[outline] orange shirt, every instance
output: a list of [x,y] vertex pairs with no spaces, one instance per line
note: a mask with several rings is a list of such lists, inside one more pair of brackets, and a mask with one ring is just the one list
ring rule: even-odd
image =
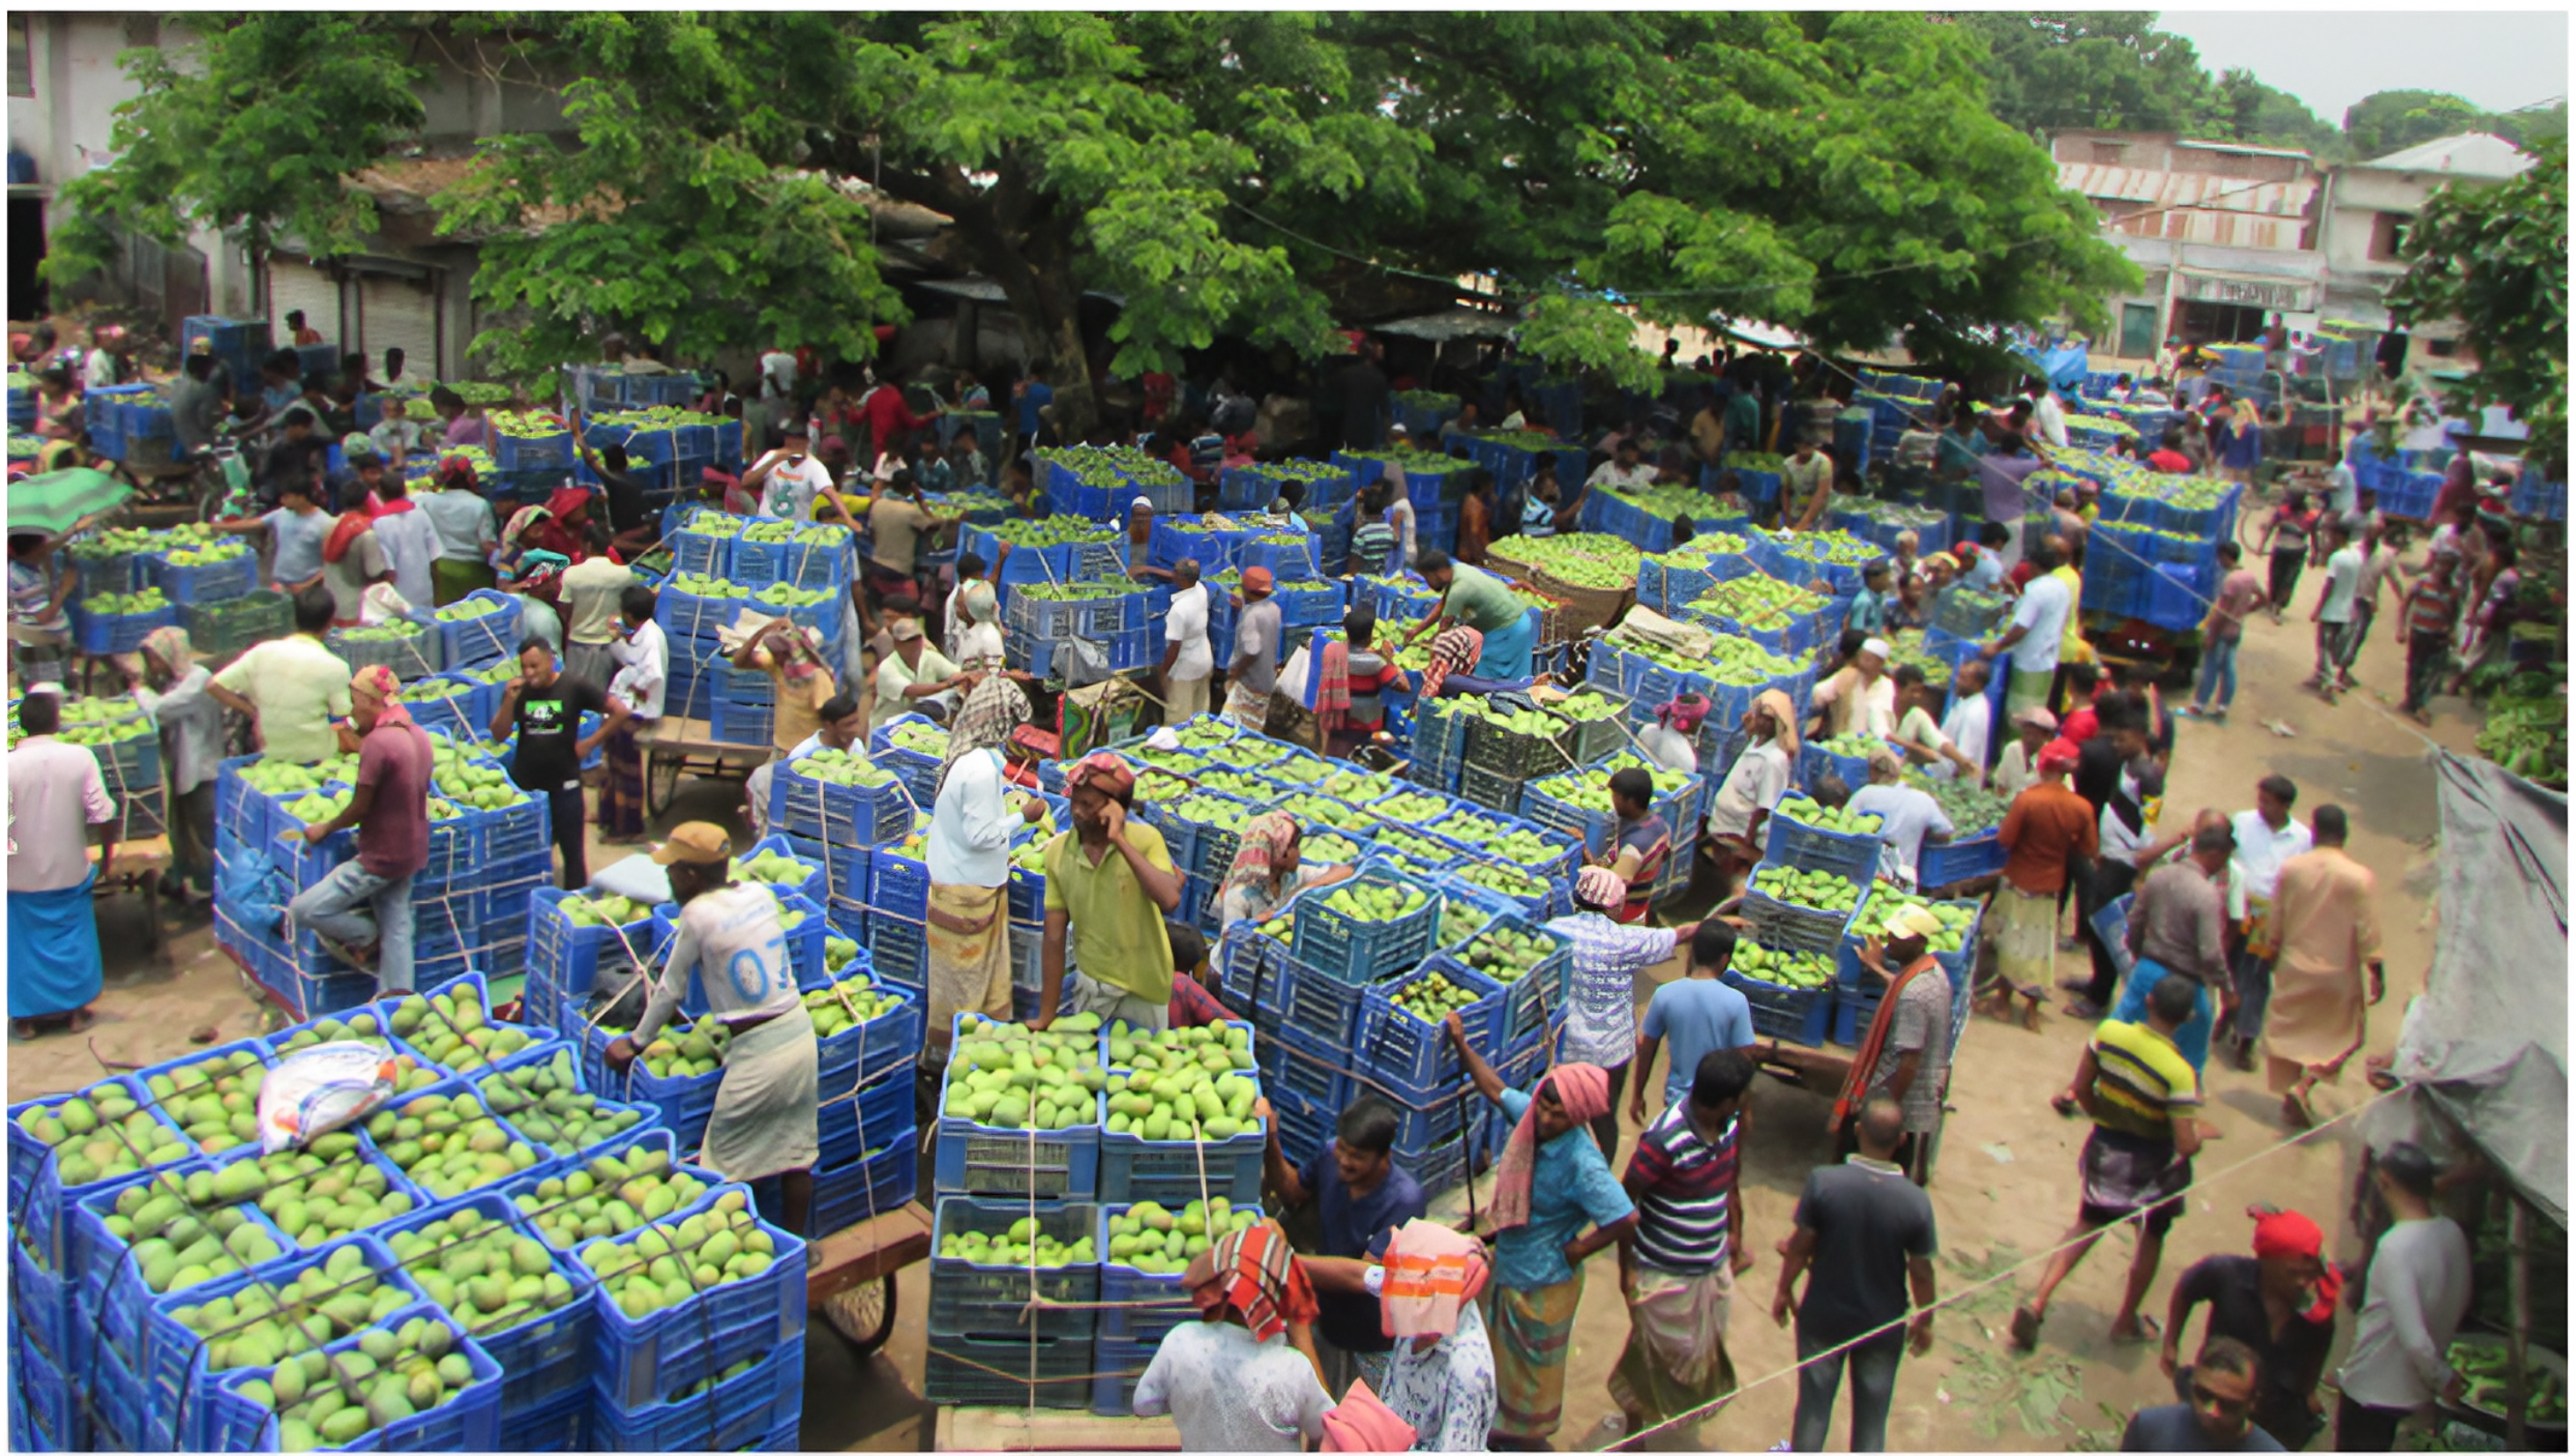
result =
[[2065,885],[2070,859],[2099,852],[2098,819],[2089,802],[2059,782],[2042,781],[2022,791],[2012,802],[1997,836],[2009,852],[2002,873],[2015,886],[2030,894],[2053,894]]

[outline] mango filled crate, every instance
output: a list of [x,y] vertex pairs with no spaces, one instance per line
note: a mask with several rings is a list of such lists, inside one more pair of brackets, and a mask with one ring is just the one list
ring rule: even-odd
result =
[[[633,1410],[671,1397],[743,1360],[763,1358],[775,1347],[801,1337],[805,1325],[807,1257],[804,1238],[758,1218],[745,1187],[730,1184],[630,1234],[585,1242],[572,1252],[601,1282],[596,1305],[600,1321],[591,1383],[601,1406]],[[688,1262],[695,1289],[676,1298],[668,1280],[653,1288],[651,1263],[663,1256]]]
[[1742,910],[1758,942],[1778,949],[1811,951],[1831,956],[1853,916],[1868,899],[1871,871],[1799,870],[1783,864],[1766,864],[1755,869],[1743,895]]
[[1290,951],[1300,971],[1349,984],[1360,984],[1400,967],[1416,964],[1430,948],[1437,924],[1440,902],[1437,893],[1377,862],[1364,862],[1360,872],[1345,881],[1298,894],[1291,910]]
[[1734,959],[1721,978],[1747,998],[1755,1032],[1812,1047],[1823,1044],[1831,1029],[1836,1006],[1836,975],[1832,957],[1828,953],[1799,949],[1779,949],[1759,940],[1739,940]]
[[[1098,1071],[1103,1049],[1096,1020],[1040,1034],[961,1011],[953,1024],[951,1060],[938,1107],[934,1186],[940,1194],[1012,1196],[1042,1200],[1090,1199],[1098,1187],[1104,1109],[1099,1092],[1071,1079],[1087,1069]],[[1034,1073],[1036,1052],[1067,1058],[1063,1090],[1038,1097],[1010,1084],[1019,1059],[1028,1058]],[[1042,1118],[1055,1126],[1034,1125]]]
[[1254,1028],[1246,1022],[1123,1035],[1113,1026],[1108,1038],[1108,1078],[1103,1089],[1108,1116],[1101,1138],[1101,1200],[1106,1201],[1165,1201],[1212,1196],[1250,1202],[1259,1200],[1266,1130],[1253,1108],[1261,1093]]
[[[1075,1202],[1036,1207],[1016,1198],[941,1197],[935,1210],[930,1278],[929,1331],[941,1337],[1005,1332],[1087,1340],[1095,1333],[1100,1299],[1100,1269],[1096,1241],[1100,1211],[1095,1203]],[[1033,1298],[1049,1302],[1031,1309]]]

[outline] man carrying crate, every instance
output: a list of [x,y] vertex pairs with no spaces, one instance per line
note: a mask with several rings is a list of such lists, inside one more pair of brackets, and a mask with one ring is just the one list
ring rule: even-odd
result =
[[749,1183],[777,1175],[781,1181],[783,1227],[801,1232],[807,1226],[813,1191],[812,1170],[819,1157],[819,1082],[817,1033],[797,990],[776,897],[763,886],[733,883],[728,877],[733,848],[724,829],[698,820],[678,826],[651,857],[666,868],[679,920],[668,963],[634,1032],[615,1038],[604,1054],[610,1070],[623,1073],[669,1021],[695,977],[710,1007],[702,1020],[724,1025],[731,1033],[715,1103],[698,1156],[705,1166],[729,1179]]

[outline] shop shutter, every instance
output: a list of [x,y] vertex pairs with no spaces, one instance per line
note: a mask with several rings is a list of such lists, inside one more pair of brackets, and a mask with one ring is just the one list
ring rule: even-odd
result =
[[363,276],[360,286],[360,333],[372,376],[382,378],[386,349],[399,348],[405,352],[406,378],[440,378],[437,281],[442,275],[434,273],[420,279],[374,275]]
[[340,284],[304,259],[282,255],[271,255],[267,265],[269,318],[275,348],[292,347],[292,333],[284,322],[288,313],[301,310],[308,326],[322,335],[325,342],[345,349],[351,341],[344,338]]

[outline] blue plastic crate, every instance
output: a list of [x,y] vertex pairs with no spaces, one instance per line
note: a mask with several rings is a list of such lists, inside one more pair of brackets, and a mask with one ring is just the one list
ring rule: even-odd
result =
[[654,940],[653,920],[649,913],[623,926],[575,925],[562,914],[560,906],[575,894],[546,884],[532,890],[526,919],[525,986],[526,1019],[531,1025],[562,1027],[568,1014],[579,1014],[588,997],[598,970],[640,964],[651,956]]
[[856,1162],[839,1167],[826,1167],[816,1171],[814,1200],[809,1218],[813,1238],[843,1230],[912,1202],[916,1197],[919,1161],[918,1130],[906,1126],[877,1151]]
[[[359,1449],[391,1451],[467,1451],[496,1449],[500,1431],[501,1368],[480,1345],[458,1332],[452,1348],[466,1356],[472,1368],[471,1379],[444,1404],[376,1430],[359,1443]],[[272,1451],[278,1449],[277,1414],[241,1395],[241,1387],[255,1379],[263,1381],[270,1371],[245,1371],[219,1376],[206,1427],[207,1449],[225,1451]],[[425,1303],[405,1313],[431,1318],[456,1330],[456,1323]],[[352,1335],[325,1348],[334,1356],[356,1351],[362,1335]]]
[[[13,1351],[11,1412],[14,1437],[25,1436],[25,1449],[52,1451],[89,1450],[88,1420],[80,1389],[63,1368],[22,1345]],[[16,1429],[22,1417],[27,1424],[24,1431]]]
[[[1107,1255],[1111,1246],[1110,1221],[1131,1211],[1133,1201],[1110,1199],[1101,1203],[1094,1247],[1103,1252],[1099,1336],[1101,1340],[1146,1341],[1149,1345],[1173,1328],[1200,1318],[1179,1274],[1150,1274]],[[1167,1211],[1177,1211],[1179,1205],[1164,1204]]]
[[[881,992],[901,998],[902,1004],[880,1012],[876,1017],[818,1041],[818,1075],[828,1093],[844,1084],[876,1078],[919,1057],[924,1040],[923,1011],[918,999],[904,987],[889,981],[879,987]],[[815,912],[814,923],[821,923],[821,912]]]
[[1272,1016],[1285,1016],[1291,1002],[1292,961],[1287,945],[1278,938],[1259,933],[1259,927],[1248,919],[1224,929],[1212,954],[1226,991]]
[[654,1402],[631,1409],[604,1400],[595,1405],[587,1431],[592,1449],[613,1452],[725,1451],[751,1448],[780,1424],[800,1421],[804,1388],[805,1341],[802,1332],[772,1349],[751,1368],[695,1396]]
[[1506,1044],[1494,1036],[1495,1027],[1507,1025],[1507,1000],[1500,985],[1443,955],[1410,972],[1365,988],[1351,1064],[1355,1075],[1421,1100],[1461,1083],[1464,1067],[1442,1022],[1426,1022],[1398,1008],[1393,998],[1399,990],[1427,977],[1439,976],[1475,994],[1476,1000],[1458,1012],[1470,1046],[1489,1062]]
[[[934,1404],[1080,1410],[1092,1403],[1094,1344],[1090,1337],[1050,1337],[1013,1333],[929,1337],[922,1396]],[[1034,1370],[1034,1382],[1024,1373]]]
[[1247,1205],[1259,1202],[1267,1135],[1257,1121],[1253,1129],[1221,1142],[1152,1142],[1132,1134],[1102,1132],[1100,1197],[1107,1202],[1157,1201],[1175,1207],[1202,1196],[1226,1198]]
[[949,1112],[949,1093],[956,1083],[942,1086],[936,1129],[934,1187],[940,1195],[967,1194],[1004,1198],[1034,1198],[1041,1201],[1094,1198],[1098,1186],[1101,1128],[1100,1124],[1051,1131],[992,1127]]
[[121,1091],[178,1141],[184,1156],[171,1162],[184,1162],[196,1150],[186,1142],[183,1129],[158,1107],[140,1076],[109,1076],[87,1084],[80,1092],[35,1098],[9,1107],[8,1211],[20,1245],[31,1251],[41,1268],[58,1272],[66,1268],[60,1236],[66,1202],[125,1186],[143,1178],[150,1168],[66,1187],[60,1182],[58,1150],[41,1142],[17,1120],[37,1108],[56,1108],[77,1096],[113,1087]]
[[[801,1339],[805,1325],[807,1256],[803,1237],[763,1221],[759,1227],[773,1242],[773,1263],[762,1273],[711,1287],[675,1307],[666,1307],[640,1319],[631,1318],[611,1300],[597,1300],[598,1326],[591,1382],[603,1420],[613,1406],[630,1410],[662,1400],[744,1358],[764,1357],[772,1349]],[[677,1225],[684,1217],[711,1209],[727,1190],[720,1188],[656,1224]],[[572,1255],[579,1261],[596,1240],[577,1245]],[[626,1243],[636,1236],[626,1233],[607,1242]]]
[[99,656],[138,652],[144,638],[163,627],[177,625],[178,613],[174,605],[151,611],[110,615],[96,614],[75,601],[69,613],[74,645],[84,655]]
[[503,1416],[497,1450],[520,1453],[577,1452],[593,1449],[589,1436],[595,1406],[586,1386],[537,1409]]
[[439,619],[433,611],[428,620],[438,638],[442,664],[448,673],[463,673],[488,667],[516,655],[520,641],[523,604],[517,596],[490,589],[479,589],[441,612],[471,601],[491,603],[496,610],[478,616],[455,619]]
[[[1041,1336],[1089,1339],[1096,1329],[1101,1269],[1097,1262],[1032,1269],[1024,1265],[988,1265],[935,1252],[931,1258],[928,1330],[939,1337],[1001,1332],[1033,1332]],[[1039,1206],[1033,1214],[1026,1200],[988,1197],[941,1197],[935,1211],[934,1250],[955,1233],[1002,1233],[1021,1219],[1034,1216],[1040,1233],[1067,1246],[1096,1234],[1098,1207],[1088,1201]],[[1034,1310],[1024,1308],[1033,1293],[1053,1303]]]
[[1941,844],[1923,843],[1917,861],[1917,880],[1921,885],[1931,888],[1960,883],[1999,872],[2007,853],[2001,844],[1996,830],[1989,829],[1975,835]]
[[[1101,1336],[1096,1340],[1090,1396],[1090,1413],[1096,1417],[1124,1417],[1132,1414],[1135,1393],[1158,1348],[1162,1331],[1157,1331],[1151,1339],[1136,1339]],[[1131,1274],[1134,1279],[1147,1279],[1155,1276]]]
[[[572,433],[568,429],[542,436],[495,435],[490,445],[496,467],[503,472],[518,472],[548,470],[570,471],[574,463],[575,452]],[[629,439],[630,456],[634,456],[634,441]]]
[[1357,920],[1329,906],[1329,896],[1344,886],[1413,888],[1412,881],[1370,861],[1352,879],[1313,895],[1298,894],[1291,910],[1290,950],[1300,970],[1299,980],[1327,979],[1349,984],[1362,983],[1388,971],[1417,963],[1430,947],[1435,934],[1440,904],[1437,893],[1428,893],[1424,906],[1386,920]]
[[[1454,965],[1503,987],[1502,1011],[1492,1027],[1488,1042],[1478,1042],[1478,1048],[1512,1046],[1541,1030],[1551,1014],[1561,1015],[1568,1003],[1572,953],[1569,941],[1534,918],[1513,911],[1496,914],[1488,924],[1450,949],[1433,954],[1423,966]],[[1535,966],[1512,981],[1501,982],[1489,972],[1473,970],[1470,957],[1476,938],[1495,926],[1540,937],[1556,947]]]
[[1266,1090],[1291,1092],[1318,1106],[1337,1108],[1345,1101],[1344,1081],[1350,1065],[1352,1040],[1349,1032],[1337,1037],[1311,1034],[1296,1024],[1284,1024],[1256,1047],[1256,1060]]
[[823,1087],[824,1102],[818,1115],[820,1130],[819,1166],[828,1169],[854,1164],[886,1148],[899,1132],[916,1128],[913,1077],[903,1074],[880,1074],[851,1090],[835,1079]]
[[209,564],[186,566],[170,563],[167,552],[149,559],[155,581],[169,601],[183,605],[196,605],[243,597],[258,588],[258,559],[246,550],[239,555]]
[[663,1129],[669,1132],[676,1145],[694,1149],[699,1147],[725,1072],[722,1066],[702,1076],[655,1077],[638,1057],[623,1074],[609,1071],[604,1056],[609,1044],[623,1032],[587,1025],[582,1031],[580,1049],[584,1085],[599,1095],[656,1108]]
[[906,922],[874,909],[867,911],[865,942],[878,977],[887,983],[917,989],[926,987],[927,969],[926,932],[922,924]]
[[780,763],[776,769],[772,820],[784,833],[839,844],[887,845],[901,841],[913,828],[916,806],[899,781],[868,786],[823,781],[805,775],[793,760]]
[[1834,1009],[1834,988],[1829,985],[1817,988],[1787,987],[1728,969],[1721,978],[1744,995],[1749,1005],[1754,1026],[1758,1033],[1811,1046],[1822,1045],[1830,1031]]
[[1783,811],[1790,798],[1812,803],[1802,792],[1785,796],[1770,815],[1764,865],[1786,865],[1801,870],[1823,870],[1845,878],[1874,876],[1883,852],[1884,839],[1878,834],[1837,832],[1798,822]]

